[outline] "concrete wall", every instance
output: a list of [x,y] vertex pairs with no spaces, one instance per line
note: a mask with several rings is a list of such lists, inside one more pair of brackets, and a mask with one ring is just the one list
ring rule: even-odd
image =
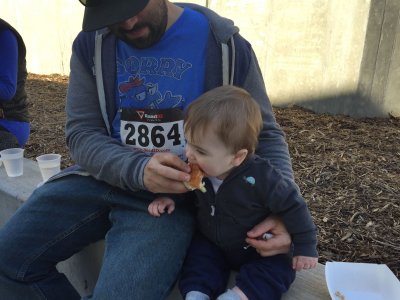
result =
[[367,110],[374,111],[380,111],[382,114],[389,113],[395,116],[400,116],[400,0],[388,0],[384,1],[378,0],[372,0],[364,50],[363,55],[359,84],[358,103],[364,103],[376,107]]
[[71,53],[71,48],[73,40],[81,28],[83,13],[83,7],[78,0],[0,0],[0,17],[8,22],[12,25],[19,31],[23,38],[27,48],[27,62],[28,72],[40,74],[50,74],[54,73],[68,75],[69,73],[69,61]]
[[[272,103],[277,106],[300,105],[318,112],[359,116],[386,116],[390,113],[400,117],[400,59],[399,0],[269,0],[265,1],[245,0],[196,0],[191,2],[207,6],[221,14],[234,20],[241,30],[242,34],[252,43],[258,58]],[[37,0],[33,1],[21,0],[1,0],[0,5],[1,17],[13,24],[22,33],[28,48],[28,64],[29,72],[43,74],[57,73],[68,74],[71,43],[80,29],[84,9],[77,0]]]

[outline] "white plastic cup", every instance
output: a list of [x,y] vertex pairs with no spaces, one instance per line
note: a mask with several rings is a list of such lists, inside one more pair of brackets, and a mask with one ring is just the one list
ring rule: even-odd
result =
[[10,177],[15,177],[23,175],[23,159],[24,149],[20,148],[11,148],[0,151],[1,159],[3,161],[6,171],[7,175]]
[[51,177],[56,174],[60,172],[60,168],[61,156],[60,154],[46,154],[36,157],[37,161],[40,169],[43,180],[46,181]]

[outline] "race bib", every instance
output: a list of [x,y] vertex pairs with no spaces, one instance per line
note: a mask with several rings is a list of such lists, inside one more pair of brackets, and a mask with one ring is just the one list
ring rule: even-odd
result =
[[149,109],[123,108],[121,114],[120,136],[123,143],[136,149],[147,153],[152,154],[159,152],[170,152],[179,156],[182,160],[186,160],[185,151],[185,141],[183,127],[183,111],[177,108],[165,109]]

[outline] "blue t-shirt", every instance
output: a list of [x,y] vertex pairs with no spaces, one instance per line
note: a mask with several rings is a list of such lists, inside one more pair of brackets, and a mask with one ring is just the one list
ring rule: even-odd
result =
[[[117,43],[116,59],[117,65],[117,107],[119,107],[112,126],[112,136],[123,139],[120,135],[121,121],[121,114],[123,110],[147,108],[157,110],[169,108],[176,108],[182,110],[192,101],[204,92],[205,62],[205,54],[209,27],[207,18],[198,12],[185,8],[178,20],[170,27],[156,44],[146,49],[136,49],[120,40]],[[162,115],[157,112],[152,115]]]

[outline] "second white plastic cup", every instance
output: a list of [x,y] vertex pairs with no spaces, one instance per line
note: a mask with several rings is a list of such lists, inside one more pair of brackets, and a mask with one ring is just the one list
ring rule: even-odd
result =
[[60,168],[61,156],[60,154],[46,154],[36,157],[37,161],[40,169],[43,180],[46,181],[51,177],[56,174],[60,172]]
[[20,148],[11,148],[0,151],[1,160],[3,161],[6,171],[7,175],[10,177],[15,177],[23,175],[23,159],[24,149]]

